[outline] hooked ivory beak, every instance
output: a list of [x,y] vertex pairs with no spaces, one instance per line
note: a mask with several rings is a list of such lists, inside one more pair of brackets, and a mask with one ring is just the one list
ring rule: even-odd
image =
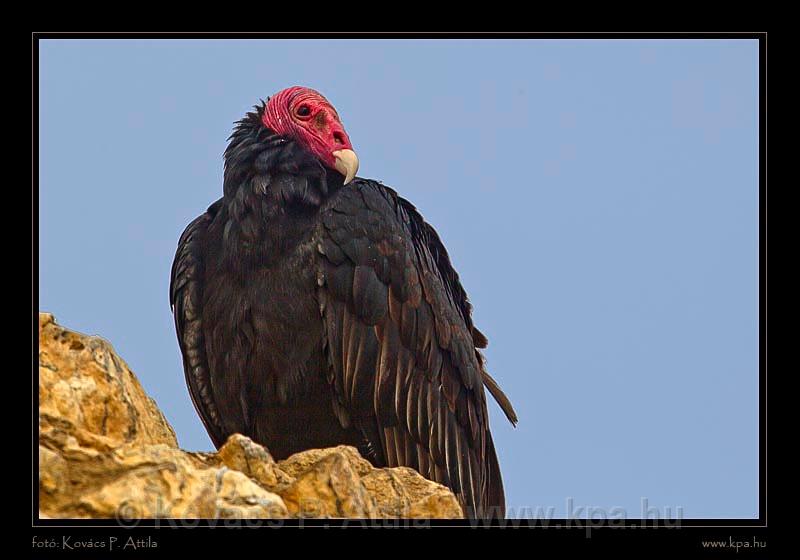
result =
[[349,149],[345,149],[331,152],[335,159],[335,169],[345,176],[344,184],[346,185],[352,181],[356,174],[359,166],[359,162],[356,153]]

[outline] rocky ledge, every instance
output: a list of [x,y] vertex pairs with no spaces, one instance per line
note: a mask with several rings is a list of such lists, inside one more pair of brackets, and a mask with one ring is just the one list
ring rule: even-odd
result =
[[345,446],[304,451],[276,463],[265,448],[242,435],[235,434],[215,453],[191,452],[180,449],[174,432],[153,399],[146,394],[134,374],[103,338],[83,335],[59,326],[51,314],[39,313],[39,498],[40,518],[115,518],[125,520],[144,518],[363,518],[462,518],[462,511],[454,495],[446,487],[427,480],[411,468],[375,468],[352,447]]

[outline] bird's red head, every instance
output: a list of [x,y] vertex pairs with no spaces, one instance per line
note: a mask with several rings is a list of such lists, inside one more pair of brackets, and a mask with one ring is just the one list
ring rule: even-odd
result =
[[345,130],[334,107],[319,93],[307,87],[294,86],[283,90],[269,98],[262,116],[262,123],[275,133],[295,139],[327,166],[340,172],[345,178],[345,185],[351,181],[358,169],[358,160]]

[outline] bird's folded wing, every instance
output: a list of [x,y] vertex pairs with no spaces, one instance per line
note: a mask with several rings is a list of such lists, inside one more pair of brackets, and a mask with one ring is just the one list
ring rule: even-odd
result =
[[[380,443],[379,458],[390,466],[411,466],[426,476],[453,488],[470,516],[503,515],[504,501],[502,483],[488,424],[482,357],[476,348],[469,303],[438,237],[410,204],[379,183],[358,180],[336,193],[322,212],[317,236],[319,300],[326,330],[325,339],[329,365],[329,378],[336,396],[335,409],[344,424],[351,423],[361,428],[374,444]],[[477,344],[486,345],[481,334]]]
[[208,211],[191,222],[184,231],[179,241],[171,272],[169,294],[179,343],[183,358],[184,372],[193,403],[215,445],[219,447],[223,442],[223,433],[220,415],[212,397],[202,324],[202,314],[201,310],[204,266],[202,251],[202,239],[220,203],[218,200]]

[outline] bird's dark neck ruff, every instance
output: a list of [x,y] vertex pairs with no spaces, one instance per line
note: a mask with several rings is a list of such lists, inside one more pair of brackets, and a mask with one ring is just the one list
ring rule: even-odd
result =
[[342,187],[344,178],[336,171],[327,168],[296,141],[279,135],[264,126],[262,120],[263,104],[237,122],[224,155],[225,163],[223,195],[221,206],[226,224],[223,239],[227,255],[239,264],[268,264],[265,259],[280,258],[310,235],[312,222],[322,203],[334,192]]
[[317,158],[300,146],[297,141],[281,136],[264,126],[262,118],[264,105],[256,107],[237,123],[224,155],[225,167],[223,191],[226,198],[234,197],[243,188],[259,194],[264,194],[274,201],[303,206],[318,206],[329,193],[341,188],[344,178],[337,171],[326,168]]

